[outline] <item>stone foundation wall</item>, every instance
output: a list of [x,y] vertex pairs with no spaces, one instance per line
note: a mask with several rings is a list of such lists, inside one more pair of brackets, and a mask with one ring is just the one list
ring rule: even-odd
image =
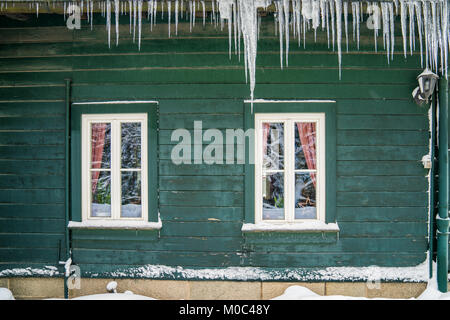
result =
[[[171,300],[185,299],[190,300],[242,300],[246,299],[257,300],[264,300],[273,298],[282,294],[286,288],[292,285],[302,285],[321,295],[342,295],[360,297],[376,298],[380,297],[387,298],[410,298],[419,296],[426,289],[426,283],[381,283],[378,288],[371,286],[364,282],[316,282],[312,283],[302,282],[251,282],[229,281],[194,281],[172,280],[125,279],[99,279],[81,278],[80,289],[69,290],[69,298],[93,294],[106,293],[106,284],[113,280],[118,283],[118,292],[129,290],[136,294],[148,296],[158,299]],[[18,278],[0,278],[0,287],[5,287],[10,289],[16,299],[31,299],[64,298],[64,278]]]

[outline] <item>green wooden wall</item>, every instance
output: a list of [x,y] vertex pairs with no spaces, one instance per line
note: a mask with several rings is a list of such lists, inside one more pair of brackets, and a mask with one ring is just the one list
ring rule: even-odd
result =
[[[203,120],[203,128],[244,128],[244,99],[249,99],[249,89],[245,82],[243,58],[228,57],[228,34],[209,27],[196,26],[194,34],[188,33],[189,25],[180,24],[178,37],[167,38],[167,24],[158,24],[151,34],[148,24],[144,24],[141,51],[132,42],[125,19],[120,31],[119,46],[108,49],[104,20],[98,17],[93,31],[84,25],[81,30],[69,31],[61,17],[40,14],[38,22],[34,17],[23,23],[14,22],[3,16],[0,23],[0,269],[22,266],[55,265],[64,253],[64,78],[72,78],[72,101],[133,100],[159,100],[159,208],[163,225],[161,232],[137,231],[78,230],[72,232],[73,261],[84,271],[96,272],[146,264],[194,267],[258,266],[267,268],[347,266],[409,266],[419,264],[425,259],[427,247],[427,178],[420,160],[428,151],[428,125],[427,108],[419,107],[412,102],[411,93],[416,84],[416,77],[421,71],[419,54],[403,58],[401,38],[397,38],[395,59],[388,65],[384,51],[373,53],[373,38],[366,35],[361,38],[361,52],[357,52],[350,38],[350,52],[342,57],[342,80],[338,78],[338,55],[326,46],[326,33],[319,33],[317,45],[310,36],[305,50],[292,40],[288,68],[279,70],[279,42],[273,34],[273,20],[263,23],[258,45],[256,98],[279,99],[336,99],[337,129],[337,221],[341,230],[338,238],[299,234],[264,234],[243,236],[241,229],[244,217],[244,165],[175,165],[170,162],[171,130],[179,128],[193,128],[193,121]],[[382,49],[382,37],[377,46]]]

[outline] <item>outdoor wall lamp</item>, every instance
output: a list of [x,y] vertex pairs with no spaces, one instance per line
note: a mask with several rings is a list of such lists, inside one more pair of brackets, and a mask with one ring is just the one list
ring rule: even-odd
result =
[[413,97],[415,101],[418,105],[422,104],[424,102],[428,103],[429,97],[433,94],[436,83],[439,77],[430,70],[427,67],[417,78],[419,86],[414,89],[412,93]]

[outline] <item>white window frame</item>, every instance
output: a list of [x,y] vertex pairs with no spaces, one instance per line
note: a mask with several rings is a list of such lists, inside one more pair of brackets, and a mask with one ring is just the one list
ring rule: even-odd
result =
[[[95,220],[104,221],[148,221],[148,188],[147,147],[148,143],[147,134],[147,113],[117,113],[115,114],[82,114],[82,149],[82,221],[91,221]],[[111,217],[91,217],[91,171],[96,171],[97,169],[90,169],[91,153],[91,123],[111,123],[111,164],[110,168],[111,176]],[[137,218],[131,217],[121,217],[121,172],[126,171],[141,171],[141,200],[142,212],[141,217]],[[121,169],[121,123],[136,122],[141,123],[141,169]]]
[[[320,221],[325,223],[326,187],[325,179],[326,173],[325,127],[325,113],[255,113],[255,173],[255,223],[274,224],[296,224],[311,221]],[[284,200],[285,220],[270,220],[262,219],[262,189],[262,173],[263,155],[262,153],[263,137],[262,122],[280,123],[284,123],[284,175]],[[295,137],[294,122],[316,122],[316,151],[317,155],[316,164],[316,204],[317,219],[295,219],[295,172],[308,171],[306,170],[295,170],[295,152],[294,141]]]

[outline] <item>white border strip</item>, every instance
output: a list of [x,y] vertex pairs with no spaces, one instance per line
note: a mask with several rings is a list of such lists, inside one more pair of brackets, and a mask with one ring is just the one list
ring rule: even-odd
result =
[[270,100],[260,99],[257,99],[253,100],[244,100],[244,103],[336,103],[336,101],[334,100]]
[[159,102],[158,101],[150,100],[130,101],[124,100],[126,101],[108,101],[88,102],[75,102],[71,104],[74,105],[86,105],[105,104],[141,104],[152,103],[159,104]]

